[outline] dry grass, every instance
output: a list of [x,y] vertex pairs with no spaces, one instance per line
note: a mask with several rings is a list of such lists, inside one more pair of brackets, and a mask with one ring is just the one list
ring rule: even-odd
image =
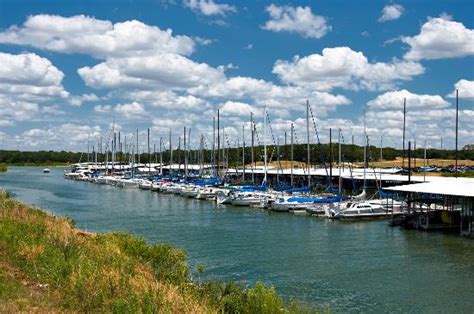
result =
[[[379,162],[381,161],[374,162],[370,162],[369,165],[371,167],[401,167],[403,164],[403,159],[400,157],[398,157],[394,160],[390,160]],[[427,159],[426,165],[430,166],[445,167],[455,164],[455,160],[449,159]],[[411,158],[411,167],[420,167],[424,166],[424,159],[420,158],[415,158],[417,159]],[[458,160],[458,165],[463,166],[467,166],[474,165],[474,160]],[[408,160],[406,157],[405,162],[405,167],[409,166],[408,165]],[[363,163],[358,163],[359,166],[363,166]]]
[[[280,163],[277,161],[273,161],[268,163],[269,167],[273,167],[277,168],[281,166],[284,169],[290,169],[291,167],[291,161],[283,160],[281,160]],[[307,166],[307,164],[302,162],[295,161],[293,162],[293,166],[295,169],[302,168],[306,168]],[[255,163],[257,167],[261,167],[264,166],[264,162],[263,162],[260,161]],[[252,167],[252,164],[246,164],[246,167]]]
[[[398,157],[394,160],[390,160],[369,162],[369,167],[402,167],[403,163],[403,159],[400,157]],[[443,167],[453,165],[455,164],[455,160],[449,159],[427,159],[427,166],[432,166]],[[411,158],[411,167],[420,167],[424,166],[424,159],[420,158]],[[458,160],[458,166],[467,166],[474,165],[474,160]],[[291,169],[291,161],[283,160],[280,162],[282,169]],[[294,161],[293,164],[295,169],[299,168],[301,169],[307,167],[307,163]],[[279,167],[279,163],[277,161],[269,162],[269,166],[277,168]],[[358,162],[353,165],[359,167],[363,167],[363,162]],[[256,166],[262,167],[265,163],[258,161],[260,162],[256,162]],[[405,167],[409,166],[408,165],[408,159],[405,159]],[[252,167],[252,164],[247,164],[246,167]],[[334,163],[335,168],[338,164]]]

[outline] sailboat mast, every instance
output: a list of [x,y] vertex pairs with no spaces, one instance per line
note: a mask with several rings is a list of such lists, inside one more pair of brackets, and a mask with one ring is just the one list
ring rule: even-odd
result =
[[147,132],[147,137],[148,153],[148,176],[152,175],[151,174],[151,160],[150,143],[150,130],[148,127]]
[[266,106],[264,109],[264,128],[263,132],[264,150],[264,168],[265,166],[264,173],[264,183],[266,186],[267,182],[267,167],[268,169],[267,160],[267,129],[267,115]]
[[163,155],[162,146],[163,140],[162,142],[162,137],[160,137],[160,149],[159,147],[160,151],[160,174],[162,177],[163,173]]
[[200,147],[200,176],[202,176],[204,167],[204,134],[201,134]]
[[293,185],[293,174],[294,164],[293,166],[294,160],[294,155],[293,138],[294,136],[293,123],[291,123],[291,134],[290,138],[291,142],[291,149],[290,153],[291,157],[290,168],[291,166],[290,183],[292,187]]
[[137,155],[137,159],[139,165],[140,163],[140,155],[139,148],[138,133],[138,127],[136,130],[136,143]]
[[427,159],[427,142],[425,138],[424,143],[424,169],[423,173],[424,177],[424,181],[426,181],[426,175]]
[[220,175],[220,113],[218,108],[217,113],[217,176],[219,179]]
[[280,149],[279,138],[277,138],[277,168],[278,166],[277,173],[277,182],[278,186],[280,182],[280,173],[281,169],[280,158]]
[[91,161],[90,160],[90,131],[88,134],[87,149],[87,162]]
[[112,152],[112,156],[113,160],[112,165],[112,171],[115,173],[116,154],[117,148],[117,135],[114,131],[113,135]]
[[332,128],[330,128],[329,131],[329,183],[331,187],[332,185],[332,181],[333,175],[332,171],[333,165],[333,158],[332,151],[333,153],[332,146]]
[[311,186],[311,182],[310,165],[310,142],[309,123],[309,102],[307,99],[306,104],[306,117],[307,137],[307,164],[308,182],[308,186]]
[[187,154],[186,137],[186,126],[184,126],[183,138],[184,156],[184,172],[185,180],[187,180]]
[[128,146],[127,147],[129,163],[129,166],[132,166],[132,168],[130,170],[132,177],[134,173],[133,174],[134,169],[133,169],[133,165],[135,162],[134,147],[133,143],[134,139],[133,140],[134,136],[132,132],[131,134]]
[[181,138],[179,135],[178,140],[178,147],[177,151],[178,155],[178,177],[181,173]]
[[188,173],[189,163],[189,159],[191,159],[191,151],[190,147],[191,135],[191,128],[189,128],[188,131],[188,137],[187,144],[188,149],[187,150],[187,154],[186,169],[186,173]]
[[402,144],[403,148],[402,155],[402,168],[406,167],[405,166],[405,140],[406,122],[406,98],[404,98],[403,109],[403,129]]
[[215,129],[216,125],[215,116],[213,118],[213,132],[212,149],[212,163],[214,171],[213,175],[216,176],[217,176],[216,169],[216,157],[215,144],[216,138]]
[[367,144],[368,138],[367,140],[366,123],[366,109],[364,109],[364,162],[363,181],[363,190],[365,193],[366,189],[366,181],[367,155]]
[[457,179],[458,175],[458,124],[459,126],[458,118],[459,108],[458,93],[458,89],[456,89],[456,112],[455,131],[455,176]]
[[342,161],[341,140],[341,129],[339,128],[338,144],[339,152],[339,162],[338,172],[339,178],[338,183],[339,195],[343,194],[342,193],[342,175],[341,171]]
[[243,170],[242,177],[242,181],[245,181],[245,131],[245,127],[243,124],[242,129],[242,162]]
[[169,174],[171,177],[172,173],[173,155],[172,144],[172,132],[170,127],[169,134],[169,148],[170,152],[169,163]]
[[254,167],[255,169],[254,160],[254,134],[255,136],[254,127],[253,118],[253,114],[251,111],[250,115],[250,119],[251,135],[251,158],[252,176],[252,183],[255,184],[255,180]]

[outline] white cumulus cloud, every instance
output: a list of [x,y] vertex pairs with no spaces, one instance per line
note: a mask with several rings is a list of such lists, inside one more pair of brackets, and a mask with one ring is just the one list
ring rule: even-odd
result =
[[449,107],[449,103],[440,96],[438,95],[418,94],[414,94],[404,89],[397,91],[390,91],[378,96],[372,100],[367,103],[369,108],[376,109],[384,109],[403,108],[404,99],[406,99],[406,103],[407,111],[414,108],[423,109],[436,109]]
[[197,63],[181,55],[168,53],[144,57],[112,58],[92,67],[84,67],[79,69],[78,73],[88,86],[96,88],[108,88],[131,87],[143,89],[152,88],[179,90],[207,84],[224,78],[223,68],[214,68],[204,63]]
[[250,105],[246,103],[240,102],[228,101],[226,102],[220,106],[220,113],[224,116],[230,116],[235,117],[235,116],[248,118],[249,117],[251,112],[255,112],[254,108]]
[[[367,104],[366,122],[370,129],[369,133],[372,141],[381,135],[393,146],[401,147],[402,143],[401,136],[403,132],[403,102],[405,98],[407,111],[406,120],[406,139],[420,143],[426,140],[429,147],[438,146],[441,138],[444,139],[445,147],[454,144],[455,110],[454,106],[439,95],[419,94],[413,93],[406,90],[398,90],[384,93],[371,100]],[[459,112],[459,126],[461,142],[467,144],[469,140],[469,135],[474,135],[474,126],[471,121],[474,116],[474,111],[466,109]],[[360,118],[358,123],[362,124],[362,118]]]
[[24,99],[41,99],[53,97],[67,97],[69,93],[64,90],[62,83],[64,74],[47,59],[32,53],[14,54],[4,53],[0,52],[0,84],[0,93],[13,95],[17,98]]
[[325,17],[313,14],[311,9],[309,6],[305,7],[297,6],[299,7],[294,7],[286,5],[282,6],[271,4],[265,8],[266,12],[270,15],[270,19],[262,27],[263,29],[276,32],[280,32],[284,31],[297,33],[307,38],[320,38],[327,34],[331,30],[331,26],[327,24],[327,20]]
[[114,23],[107,20],[102,20],[87,16],[79,15],[68,17],[53,15],[42,14],[29,16],[22,26],[12,26],[0,34],[0,43],[27,45],[37,48],[64,53],[82,53],[99,58],[154,54],[158,52],[168,52],[188,55],[193,52],[195,44],[192,38],[180,35],[174,36],[171,29],[163,30],[156,26],[148,25],[136,20]]
[[389,5],[388,5],[383,8],[381,17],[377,20],[380,22],[384,22],[398,19],[403,15],[404,11],[404,7],[398,4],[391,4]]
[[114,111],[123,116],[130,119],[138,119],[142,118],[147,115],[147,113],[143,105],[137,102],[133,102],[131,103],[118,105],[114,107]]
[[207,16],[211,16],[216,15],[225,16],[229,13],[233,13],[237,12],[237,8],[235,6],[227,4],[221,4],[217,3],[212,0],[184,0],[183,3],[184,6],[189,8],[195,12]]
[[39,112],[39,108],[38,104],[30,102],[18,100],[13,98],[5,97],[0,95],[0,116],[3,121],[11,121],[7,125],[12,125],[14,121],[24,121],[32,118]]
[[68,100],[71,105],[80,107],[84,102],[95,102],[100,100],[98,96],[92,93],[88,93],[90,94],[74,95],[69,97]]
[[466,28],[462,23],[453,21],[443,18],[429,18],[427,22],[422,25],[420,33],[412,37],[405,36],[400,39],[411,47],[405,55],[405,59],[410,60],[435,59],[463,57],[474,55],[474,30]]
[[283,82],[302,86],[306,86],[320,90],[329,90],[338,87],[350,89],[384,90],[394,88],[399,81],[404,81],[411,80],[413,77],[424,73],[424,69],[422,65],[416,62],[408,61],[393,60],[387,63],[382,62],[370,63],[362,52],[357,52],[348,47],[323,48],[322,54],[313,54],[302,58],[295,56],[292,61],[279,60],[275,62],[273,69],[273,73],[277,74]]
[[455,84],[453,92],[448,95],[448,97],[453,98],[457,97],[456,96],[456,89],[458,90],[458,94],[459,98],[472,99],[474,99],[474,81],[464,80],[466,79],[462,79],[455,83]]

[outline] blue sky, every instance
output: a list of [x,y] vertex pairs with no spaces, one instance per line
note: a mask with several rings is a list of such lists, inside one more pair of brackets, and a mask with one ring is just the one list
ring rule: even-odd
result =
[[94,143],[107,136],[113,118],[118,128],[131,139],[135,127],[140,129],[142,140],[147,127],[151,128],[152,142],[156,143],[172,129],[176,138],[184,126],[191,127],[194,137],[193,145],[197,146],[200,134],[204,134],[208,144],[212,142],[212,118],[217,108],[221,108],[222,120],[231,143],[240,137],[242,124],[248,129],[249,113],[253,112],[261,128],[263,107],[267,107],[276,137],[282,137],[292,121],[299,136],[303,139],[305,100],[309,99],[322,140],[327,141],[328,128],[341,128],[347,139],[353,134],[360,144],[363,140],[363,113],[366,109],[367,130],[372,143],[378,143],[382,135],[386,146],[401,146],[402,100],[407,98],[409,139],[427,142],[428,146],[439,147],[441,137],[448,148],[454,144],[454,88],[460,89],[460,144],[474,143],[474,58],[474,3],[470,1],[301,1],[297,2],[194,0],[172,1],[2,1],[0,8],[0,148],[29,150],[50,149],[85,150],[89,138]]

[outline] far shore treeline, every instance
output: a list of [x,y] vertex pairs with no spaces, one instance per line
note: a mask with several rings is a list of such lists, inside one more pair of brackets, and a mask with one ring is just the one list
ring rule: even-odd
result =
[[[34,151],[0,150],[0,163],[5,163],[9,165],[65,165],[80,162],[94,161],[96,153],[57,151]],[[364,147],[356,145],[341,145],[342,157],[343,162],[362,162],[364,158]],[[327,163],[330,158],[330,144],[317,145],[313,144],[310,146],[311,152],[311,164],[318,164]],[[276,161],[278,152],[281,160],[291,160],[290,145],[281,145],[278,150],[274,145],[268,145],[267,152],[269,161]],[[221,160],[228,157],[229,165],[234,166],[242,164],[242,147],[221,149]],[[455,159],[455,150],[445,150],[429,148],[427,152],[427,159]],[[466,145],[458,151],[458,160],[474,160],[474,145]],[[295,161],[306,162],[307,158],[306,144],[298,144],[293,147]],[[161,153],[151,150],[151,154],[146,150],[139,155],[141,163],[154,162],[159,162]],[[403,157],[403,150],[387,147],[383,149],[383,160],[394,160],[398,157]],[[378,161],[380,157],[380,148],[375,146],[369,146],[368,161]],[[200,149],[194,149],[189,152],[188,159],[190,163],[199,163],[201,159]],[[184,163],[184,150],[173,149],[173,163]],[[255,162],[263,161],[263,146],[254,146],[254,158]],[[203,163],[210,163],[212,159],[212,149],[203,149]],[[424,158],[424,148],[417,147],[410,155],[414,158]],[[128,153],[116,152],[116,160],[126,162],[130,161]],[[248,165],[251,161],[251,149],[247,146],[245,150],[245,161]],[[338,160],[338,146],[336,142],[332,147],[333,160]],[[169,159],[169,149],[163,152],[163,162],[167,163]],[[105,161],[105,154],[97,153],[97,161]],[[409,154],[405,152],[405,158]]]

